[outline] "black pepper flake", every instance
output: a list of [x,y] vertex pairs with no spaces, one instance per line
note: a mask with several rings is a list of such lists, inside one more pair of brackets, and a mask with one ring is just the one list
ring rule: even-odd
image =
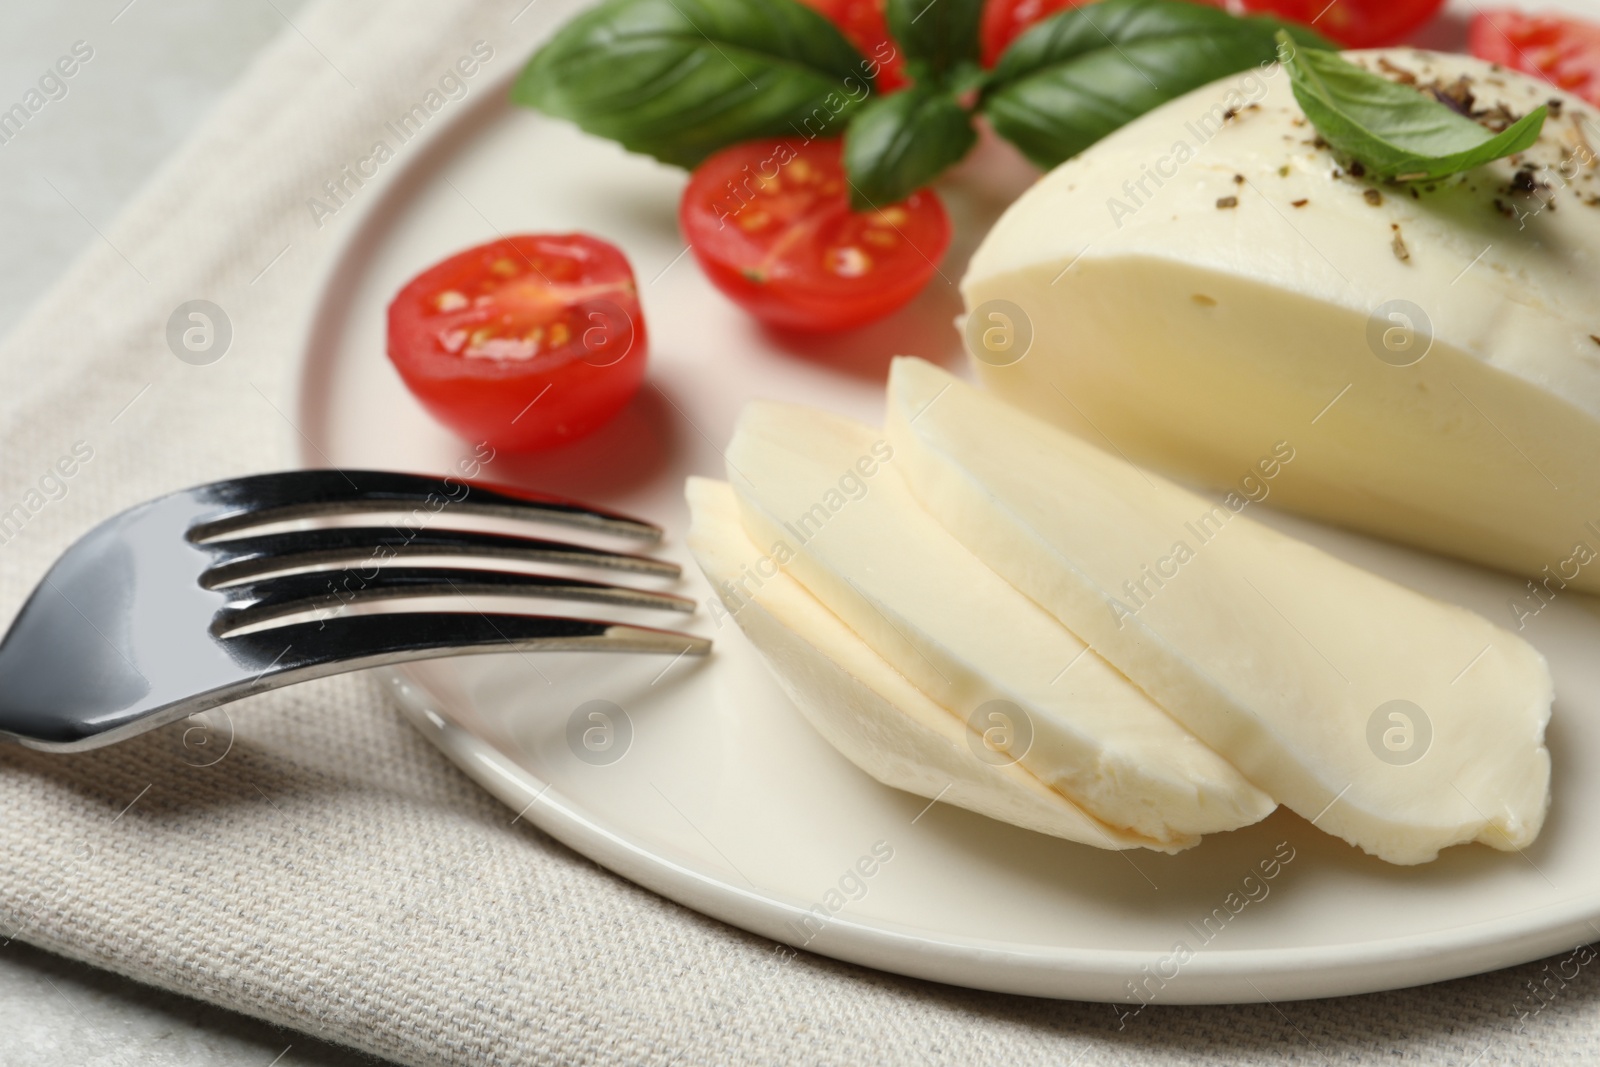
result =
[[1349,171],[1352,176],[1358,178],[1364,177],[1366,173],[1365,167],[1359,160],[1351,161]]
[[1378,65],[1381,71],[1390,76],[1392,80],[1405,85],[1417,85],[1417,78],[1415,74],[1398,66],[1385,57],[1379,56]]
[[1381,192],[1375,188],[1369,188],[1364,191],[1364,198],[1371,206],[1380,206],[1383,202],[1383,197]]
[[1420,199],[1420,194],[1418,190],[1413,186],[1409,190],[1410,194],[1413,199]]
[[1246,180],[1244,175],[1236,173],[1233,177],[1234,184],[1243,185]]
[[1223,116],[1224,123],[1230,121],[1238,115],[1238,109],[1230,107],[1224,111]]
[[1516,217],[1516,211],[1511,207],[1498,198],[1493,201],[1495,209],[1503,216],[1507,218],[1512,218]]
[[1525,168],[1517,171],[1510,182],[1510,191],[1518,194],[1527,195],[1536,191],[1537,185],[1530,169]]
[[1409,262],[1411,255],[1402,235],[1398,224],[1391,224],[1393,235],[1391,247],[1396,258],[1402,262]]
[[1490,108],[1473,111],[1468,116],[1486,128],[1497,133],[1502,132],[1516,122],[1520,120],[1522,116],[1508,108],[1502,103],[1498,103]]
[[1292,206],[1296,208],[1301,208],[1305,206],[1309,203],[1309,199],[1300,199],[1292,202]]
[[1600,335],[1590,334],[1590,339],[1600,346]]
[[1547,102],[1550,116],[1554,118],[1561,118],[1564,103],[1563,99],[1558,98],[1550,98]]
[[1227,196],[1216,199],[1216,205],[1217,209],[1229,209],[1237,207],[1239,199],[1235,196]]
[[1475,99],[1471,89],[1471,78],[1462,74],[1455,82],[1446,84],[1442,80],[1420,87],[1422,92],[1447,107],[1465,117],[1475,117],[1474,112]]
[[1279,167],[1278,173],[1280,177],[1288,177],[1291,172],[1291,168],[1287,163]]

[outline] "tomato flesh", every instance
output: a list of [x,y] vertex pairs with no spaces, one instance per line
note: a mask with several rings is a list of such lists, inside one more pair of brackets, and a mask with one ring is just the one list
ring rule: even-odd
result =
[[608,243],[583,234],[517,235],[463,251],[430,267],[402,288],[388,308],[388,355],[406,385],[435,418],[461,436],[509,452],[533,451],[580,438],[604,424],[627,404],[643,380],[648,345],[633,272],[622,252]]
[[807,6],[828,18],[868,61],[868,74],[875,72],[875,87],[881,92],[891,92],[907,84],[904,68],[904,60],[888,29],[884,0],[800,0]]
[[901,307],[926,285],[948,245],[952,231],[942,204],[932,190],[921,190],[895,205],[859,213],[851,211],[838,140],[801,142],[776,140],[740,144],[712,155],[694,171],[680,205],[679,220],[686,240],[709,279],[728,296],[767,323],[786,329],[820,331],[843,329],[877,319]]
[[1600,24],[1551,15],[1530,15],[1514,10],[1488,10],[1475,15],[1469,27],[1469,49],[1474,56],[1539,77],[1600,107]]

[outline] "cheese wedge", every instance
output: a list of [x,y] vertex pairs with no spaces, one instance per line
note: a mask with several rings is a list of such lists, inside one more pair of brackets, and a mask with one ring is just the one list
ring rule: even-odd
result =
[[1110,826],[1175,846],[1199,834],[1247,825],[1267,815],[1276,805],[1065,628],[960,545],[910,495],[880,434],[851,420],[803,407],[759,402],[746,405],[726,454],[729,478],[738,496],[743,523],[752,540],[772,547],[773,559],[917,688],[982,731],[993,721],[1000,731],[994,743],[1049,785]]
[[1543,740],[1553,694],[1547,664],[1529,644],[1469,611],[1432,600],[1276,532],[1225,504],[1215,504],[1004,404],[924,361],[900,358],[891,367],[888,428],[897,463],[916,496],[962,544],[1066,625],[1259,786],[1323,829],[1392,863],[1424,863],[1448,845],[1475,840],[1503,849],[1522,848],[1538,835],[1547,808],[1550,764]]
[[1346,56],[1390,77],[1468,89],[1476,111],[1522,114],[1551,101],[1542,137],[1527,153],[1436,183],[1395,187],[1353,176],[1315,136],[1278,67],[1232,77],[1171,101],[1055,169],[1010,206],[976,251],[962,283],[979,379],[996,394],[1140,463],[1218,487],[1260,483],[1254,469],[1281,440],[1298,451],[1292,471],[1270,488],[1276,506],[1531,577],[1526,599],[1509,601],[1502,623],[1517,627],[1564,587],[1600,593],[1600,283],[1600,111],[1551,85],[1466,57],[1396,49]]
[[974,757],[982,742],[957,715],[930,700],[758,549],[742,528],[736,496],[726,482],[690,477],[686,490],[691,516],[687,544],[718,596],[722,614],[713,613],[719,626],[733,619],[757,648],[785,692],[819,734],[850,761],[883,784],[1042,833],[1106,849],[1146,848],[1175,853],[1199,838],[1159,842],[1120,831],[1098,821],[1017,763],[987,762]]

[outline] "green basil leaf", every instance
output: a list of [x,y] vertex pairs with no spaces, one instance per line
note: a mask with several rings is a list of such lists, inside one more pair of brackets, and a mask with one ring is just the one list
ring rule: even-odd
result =
[[896,203],[928,183],[967,154],[977,137],[969,114],[950,93],[918,84],[889,95],[875,98],[854,115],[843,145],[843,161],[852,186],[852,206],[859,211]]
[[794,0],[608,0],[567,23],[530,61],[511,90],[514,101],[572,121],[585,130],[670,163],[690,168],[714,151],[737,142],[791,132],[809,137],[842,135],[849,114],[872,92],[868,63],[826,18]]
[[893,38],[905,49],[908,72],[919,82],[932,81],[942,86],[950,86],[951,80],[979,69],[980,22],[984,0],[886,0],[885,13]]
[[1295,98],[1323,139],[1337,151],[1359,160],[1373,177],[1406,180],[1442,178],[1524,150],[1538,140],[1548,109],[1543,105],[1497,134],[1423,93],[1363,69],[1331,53],[1298,51],[1288,39],[1281,40],[1283,65],[1288,69]]
[[[1037,24],[1010,45],[992,72],[980,105],[996,131],[1047,170],[1157,106],[1208,83],[1276,59],[1275,33],[1287,25],[1271,18],[1237,18],[1221,10],[1181,0],[1106,0],[1059,13]],[[1293,26],[1293,34],[1306,48],[1327,48],[1329,43],[1310,30]]]

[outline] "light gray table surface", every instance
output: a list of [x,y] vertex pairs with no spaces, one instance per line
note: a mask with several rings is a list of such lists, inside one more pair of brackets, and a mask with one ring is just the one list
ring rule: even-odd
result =
[[[64,55],[93,51],[69,79],[47,83],[41,95],[52,96],[17,134],[0,143],[0,332],[7,332],[87,247],[194,128],[258,51],[280,32],[296,33],[289,24],[306,0],[0,0],[0,112],[19,102]],[[44,953],[0,934],[0,1063],[5,1067],[54,1067],[67,1064],[113,1067],[274,1067],[376,1064],[374,1059]]]

